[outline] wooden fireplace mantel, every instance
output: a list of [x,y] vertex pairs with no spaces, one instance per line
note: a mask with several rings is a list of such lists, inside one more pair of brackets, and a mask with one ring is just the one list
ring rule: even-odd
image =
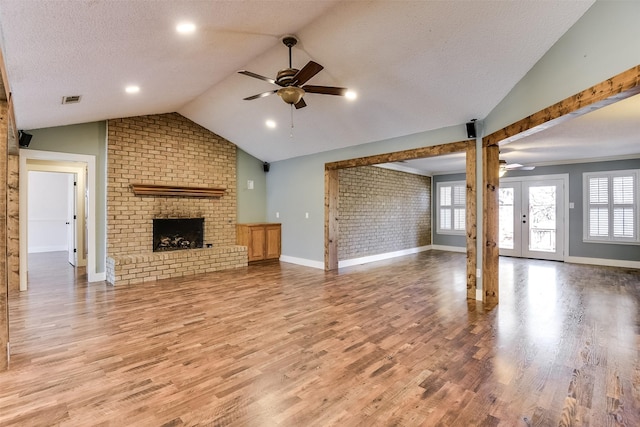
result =
[[131,184],[131,187],[135,195],[140,196],[166,196],[189,197],[214,198],[222,197],[227,190],[223,188],[203,187],[169,186],[167,185],[141,184]]

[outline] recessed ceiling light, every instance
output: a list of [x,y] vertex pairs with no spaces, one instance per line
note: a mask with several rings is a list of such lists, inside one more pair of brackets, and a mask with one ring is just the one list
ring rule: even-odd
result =
[[355,100],[357,97],[357,93],[353,91],[348,91],[345,93],[345,97],[349,100]]
[[179,24],[176,26],[176,31],[181,34],[190,34],[195,32],[196,27],[194,23],[188,22],[184,22]]
[[268,128],[272,128],[270,129],[276,128],[276,122],[272,120],[266,120],[266,122],[265,123]]
[[140,91],[140,87],[135,85],[129,85],[131,86],[127,86],[125,89],[126,92],[132,94],[137,93]]

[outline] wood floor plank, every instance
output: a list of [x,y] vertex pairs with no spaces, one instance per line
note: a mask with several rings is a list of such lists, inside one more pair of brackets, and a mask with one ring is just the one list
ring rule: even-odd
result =
[[0,426],[393,426],[597,426],[640,425],[640,270],[573,265],[554,262],[505,258],[500,260],[500,304],[489,312],[467,297],[464,254],[432,251],[329,272],[283,263],[258,264],[235,270],[114,288],[102,283],[88,284],[85,271],[68,266],[64,253],[34,254],[30,258],[29,291],[9,296],[12,354],[10,370],[0,374]]

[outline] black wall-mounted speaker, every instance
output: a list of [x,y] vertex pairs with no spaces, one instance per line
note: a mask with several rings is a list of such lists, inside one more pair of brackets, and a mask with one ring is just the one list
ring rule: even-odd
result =
[[476,138],[476,132],[475,121],[471,121],[471,122],[466,123],[466,126],[468,138]]
[[28,147],[32,138],[32,135],[24,132],[23,131],[19,131],[19,146],[22,147]]
[[270,164],[268,162],[264,162],[263,165],[263,171],[265,172],[269,172],[270,168]]

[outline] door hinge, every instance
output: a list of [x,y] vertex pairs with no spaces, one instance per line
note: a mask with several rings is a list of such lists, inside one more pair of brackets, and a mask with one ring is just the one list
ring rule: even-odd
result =
[[76,186],[77,186],[77,182],[74,181],[73,185]]
[[77,249],[75,247],[73,251],[75,253],[77,253]]
[[75,216],[74,214],[73,219],[76,220],[77,218],[76,214]]

